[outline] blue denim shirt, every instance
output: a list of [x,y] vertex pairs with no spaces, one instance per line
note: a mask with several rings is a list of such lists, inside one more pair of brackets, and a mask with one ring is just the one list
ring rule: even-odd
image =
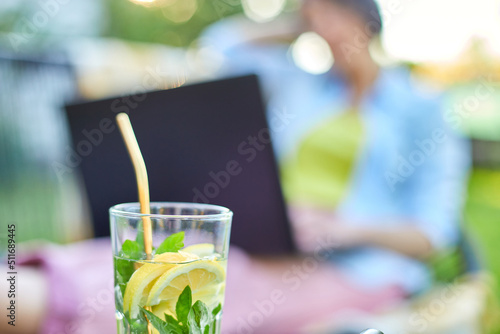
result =
[[[437,250],[452,246],[457,242],[463,200],[465,196],[465,183],[470,163],[469,145],[467,141],[457,135],[443,117],[439,97],[418,88],[405,68],[382,69],[372,89],[363,100],[360,110],[366,133],[366,142],[355,170],[349,193],[337,209],[337,214],[350,223],[376,226],[381,228],[404,224],[412,224],[423,232]],[[340,76],[334,70],[322,75],[309,74],[296,67],[291,59],[286,45],[259,47],[242,43],[238,30],[226,23],[219,23],[208,29],[204,35],[205,39],[226,57],[221,74],[235,74],[256,73],[260,78],[267,101],[269,123],[277,156],[280,160],[295,148],[307,132],[324,120],[349,108],[349,94]],[[422,262],[389,250],[370,247],[335,253],[331,259],[353,281],[374,288],[390,285],[400,286],[410,293],[414,293],[426,287],[430,281],[429,271]],[[339,142],[331,145],[343,145]]]

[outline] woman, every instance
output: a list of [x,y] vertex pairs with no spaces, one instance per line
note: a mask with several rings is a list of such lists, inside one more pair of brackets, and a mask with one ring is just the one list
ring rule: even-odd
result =
[[[324,286],[317,272],[311,275],[319,279],[315,284],[324,301],[335,290],[334,297],[324,303],[323,314],[318,314],[317,299],[309,307],[304,296],[289,294],[289,302],[302,305],[290,306],[280,314],[280,306],[257,327],[261,333],[290,333],[306,323],[351,308],[371,310],[385,303],[419,292],[430,283],[429,272],[422,261],[434,252],[453,245],[457,239],[468,161],[467,144],[455,136],[443,120],[438,99],[416,89],[405,69],[381,69],[371,57],[367,43],[381,32],[382,24],[378,7],[373,0],[305,0],[302,9],[303,18],[310,30],[318,34],[328,43],[335,60],[334,68],[322,75],[313,75],[300,70],[287,55],[289,46],[275,42],[295,33],[297,25],[281,22],[257,26],[235,19],[216,24],[204,35],[226,58],[225,74],[254,72],[260,76],[268,101],[270,118],[275,111],[286,113],[291,120],[289,124],[271,127],[276,152],[280,162],[284,192],[288,203],[298,245],[304,253],[328,255],[329,263],[328,281]],[[254,269],[268,275],[271,288],[287,291],[286,283],[293,281],[287,271],[302,260],[274,261],[252,259]],[[228,318],[236,318],[228,300]],[[256,300],[257,288],[246,297]],[[302,291],[315,287],[306,287],[300,282]],[[252,314],[250,308],[240,313]]]

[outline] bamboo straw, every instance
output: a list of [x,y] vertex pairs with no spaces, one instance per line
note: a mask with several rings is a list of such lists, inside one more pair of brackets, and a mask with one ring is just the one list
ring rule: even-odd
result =
[[[126,113],[120,113],[115,117],[126,145],[129,154],[132,161],[136,176],[140,206],[140,210],[142,214],[150,214],[150,205],[149,184],[146,166],[136,138],[129,118]],[[152,233],[151,220],[149,216],[145,216],[142,218],[143,222],[144,249],[148,260],[152,258]]]

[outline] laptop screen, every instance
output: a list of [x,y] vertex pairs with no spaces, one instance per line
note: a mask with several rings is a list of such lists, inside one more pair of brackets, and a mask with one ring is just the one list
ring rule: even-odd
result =
[[82,173],[90,205],[96,236],[109,236],[108,208],[118,203],[137,202],[137,189],[133,168],[115,121],[116,113],[128,112],[148,170],[151,201],[194,202],[215,204],[229,207],[234,213],[230,242],[252,254],[265,255],[276,255],[292,253],[294,249],[279,181],[278,173],[257,77],[253,76],[244,76],[149,93],[67,106],[66,110],[73,141],[73,164]]

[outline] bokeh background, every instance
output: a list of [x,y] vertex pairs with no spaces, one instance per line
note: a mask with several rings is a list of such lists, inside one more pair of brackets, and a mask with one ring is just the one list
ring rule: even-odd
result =
[[[297,0],[1,0],[0,9],[0,225],[18,222],[17,242],[32,242],[42,239],[58,243],[67,243],[92,237],[91,225],[88,218],[85,195],[81,188],[81,181],[76,171],[58,172],[57,163],[65,160],[70,153],[69,136],[61,106],[66,103],[84,99],[97,99],[143,91],[172,88],[184,84],[213,78],[224,61],[224,57],[201,36],[203,30],[212,23],[233,15],[244,15],[253,21],[265,23],[296,12],[300,4]],[[383,35],[370,48],[377,61],[386,66],[404,65],[411,69],[413,76],[424,80],[431,89],[446,91],[446,112],[460,114],[460,128],[473,142],[473,161],[464,216],[465,228],[479,250],[481,260],[491,275],[493,293],[500,302],[500,5],[500,0],[379,0],[385,24]],[[297,65],[312,73],[323,73],[329,70],[334,60],[322,41],[309,32],[290,40],[290,56]],[[442,281],[451,280],[457,267],[456,253],[451,252],[436,259],[436,276]],[[500,329],[492,325],[488,331],[500,333]]]

